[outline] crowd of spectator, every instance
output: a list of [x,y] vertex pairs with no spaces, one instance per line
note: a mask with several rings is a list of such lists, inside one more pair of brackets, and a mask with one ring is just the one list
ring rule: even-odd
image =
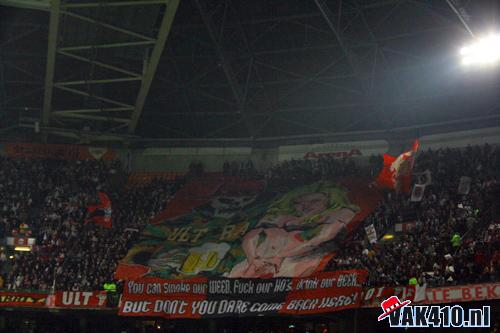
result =
[[374,156],[369,159],[369,164],[362,167],[356,165],[353,158],[342,157],[340,158],[334,155],[320,155],[316,158],[306,157],[302,159],[293,159],[289,161],[286,160],[267,170],[263,176],[269,181],[271,186],[278,186],[282,185],[287,186],[291,184],[300,185],[309,183],[320,180],[333,180],[340,177],[359,176],[373,176],[380,168],[382,164],[382,159],[378,156]]
[[28,225],[33,234],[31,236],[37,239],[39,251],[18,256],[9,271],[6,280],[8,288],[36,288],[45,289],[51,284],[54,274],[64,261],[66,243],[79,236],[77,221],[81,220],[85,214],[84,203],[89,201],[96,189],[100,187],[111,190],[114,176],[117,172],[115,166],[106,166],[102,163],[81,161],[77,163],[58,160],[27,160],[2,158],[3,194],[3,202],[7,212],[2,221],[3,235],[10,235],[17,232],[20,224]]
[[[0,193],[3,206],[1,210],[1,230],[3,236],[9,236],[13,233],[18,233],[20,224],[28,225],[36,241],[35,250],[30,252],[21,252],[10,260],[3,254],[4,286],[10,289],[32,289],[47,290],[51,289],[82,290],[101,289],[104,282],[112,281],[117,262],[125,254],[133,239],[153,216],[162,210],[180,185],[180,181],[173,181],[156,180],[141,187],[125,190],[126,175],[118,162],[109,164],[101,161],[28,160],[3,158],[0,161]],[[112,228],[108,229],[91,223],[85,223],[89,219],[87,207],[98,202],[97,195],[99,191],[106,193],[112,202]]]
[[[368,269],[370,273],[368,284],[373,285],[404,285],[411,283],[426,284],[432,286],[496,281],[500,280],[500,240],[498,212],[500,154],[498,149],[487,145],[480,147],[470,147],[464,150],[450,149],[423,152],[419,155],[415,165],[416,173],[427,171],[432,177],[431,183],[426,185],[424,195],[421,201],[411,202],[410,195],[388,192],[376,211],[365,220],[365,225],[373,224],[379,236],[379,241],[375,244],[370,244],[362,227],[359,229],[353,240],[347,243],[331,263],[330,269],[360,267]],[[395,224],[406,222],[415,227],[385,242],[380,236],[388,232],[394,234]],[[471,177],[472,181],[467,194],[458,194],[459,181],[462,176]]]
[[369,159],[369,164],[362,167],[357,166],[353,159],[346,156],[337,156],[340,154],[317,154],[311,153],[306,155],[301,159],[296,159],[286,160],[271,167],[263,172],[256,169],[253,163],[250,159],[243,161],[225,161],[223,165],[223,176],[236,176],[245,179],[251,179],[262,178],[266,179],[271,187],[288,186],[291,184],[296,185],[302,185],[321,180],[333,180],[340,177],[359,176],[375,176],[382,164],[382,160],[381,156],[371,156]]
[[[112,280],[117,263],[149,220],[165,209],[165,206],[182,184],[180,179],[174,181],[156,180],[142,186],[128,189],[125,185],[127,176],[119,162],[40,160],[26,160],[0,157],[0,232],[4,237],[24,223],[28,226],[37,240],[36,251],[18,254],[12,261],[0,255],[1,263],[11,262],[2,279],[8,289],[48,289],[84,290],[101,289],[103,283]],[[360,267],[369,269],[369,285],[404,285],[412,281],[434,285],[496,281],[500,280],[499,252],[500,230],[498,216],[498,196],[500,156],[499,149],[487,145],[460,149],[429,150],[419,154],[415,166],[415,174],[429,174],[423,198],[419,201],[412,201],[409,194],[387,191],[378,207],[365,221],[365,225],[373,225],[380,239],[373,244],[368,241],[364,228],[360,228],[343,244],[334,259],[330,262],[329,269]],[[357,166],[352,158],[340,158],[333,156],[319,156],[319,158],[285,161],[259,175],[251,163],[224,162],[223,175],[246,178],[265,177],[271,186],[298,185],[318,180],[360,175],[374,176],[381,165],[381,157],[373,157],[365,167]],[[106,192],[112,202],[113,228],[109,229],[90,223],[84,223],[88,218],[87,206],[96,204],[98,191]],[[398,235],[391,240],[382,240],[380,236],[388,232],[394,233],[395,224],[411,222],[413,229]],[[470,191],[460,195],[457,190],[462,176],[471,177]],[[199,161],[189,166],[188,179],[203,174],[203,167]]]
[[356,168],[353,159],[336,159],[332,157],[321,157],[317,159],[312,159],[306,158],[298,160],[294,159],[289,161],[284,161],[274,167],[269,169],[266,173],[266,178],[275,184],[282,184],[286,185],[291,183],[300,184],[306,184],[321,179],[334,178],[340,176],[345,176],[356,173]]

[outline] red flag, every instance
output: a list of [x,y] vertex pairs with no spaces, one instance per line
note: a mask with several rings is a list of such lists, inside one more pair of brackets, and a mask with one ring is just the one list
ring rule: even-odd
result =
[[106,228],[112,228],[112,219],[111,217],[112,213],[111,202],[108,196],[103,192],[99,192],[98,195],[100,202],[99,204],[86,207],[89,214],[89,218],[85,221],[85,225],[90,222],[93,222]]
[[419,146],[419,141],[415,140],[412,150],[403,153],[396,158],[388,154],[384,154],[384,164],[382,169],[377,178],[377,183],[382,187],[396,190],[398,192],[402,192],[409,193],[411,189],[411,184],[412,172],[416,153]]

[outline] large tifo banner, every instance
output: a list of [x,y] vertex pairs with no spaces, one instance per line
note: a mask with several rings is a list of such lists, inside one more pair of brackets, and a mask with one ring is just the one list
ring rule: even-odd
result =
[[116,151],[114,150],[103,147],[90,147],[74,145],[43,144],[29,143],[9,143],[4,145],[5,154],[12,157],[31,158],[57,159],[70,160],[93,160],[91,159],[113,160],[116,156]]
[[366,280],[367,272],[362,270],[349,270],[315,274],[306,278],[241,279],[213,278],[197,278],[189,280],[167,280],[156,278],[145,278],[134,281],[129,281],[125,284],[123,296],[119,310],[119,314],[125,316],[160,316],[168,318],[205,318],[229,316],[250,316],[276,314],[288,314],[293,315],[329,312],[359,307],[361,303],[361,284]]
[[378,190],[369,187],[367,180],[344,180],[337,183],[319,182],[290,189],[281,193],[267,192],[263,181],[206,181],[186,185],[169,204],[166,211],[170,212],[164,219],[148,226],[137,243],[132,247],[117,269],[116,277],[125,280],[136,280],[142,277],[155,277],[167,279],[190,279],[196,277],[257,278],[288,277],[304,277],[323,271],[337,249],[341,248],[351,232],[376,206],[380,197]]

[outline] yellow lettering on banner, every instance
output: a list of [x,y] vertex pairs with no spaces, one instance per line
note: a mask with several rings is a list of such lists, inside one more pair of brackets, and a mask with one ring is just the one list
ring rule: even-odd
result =
[[190,242],[192,243],[196,243],[199,239],[207,233],[208,233],[209,229],[207,228],[203,228],[205,229],[200,229],[196,231],[195,230],[196,234],[193,237]]
[[209,270],[214,269],[218,262],[218,253],[215,251],[211,251],[205,254],[194,252],[190,252],[190,254],[182,266],[181,271],[185,273],[191,274],[203,270]]
[[180,228],[176,227],[175,229],[174,227],[172,231],[168,233],[168,235],[167,239],[170,241],[174,241],[179,237],[182,232],[182,228]]
[[190,254],[185,261],[183,265],[181,270],[186,273],[194,273],[196,268],[198,265],[200,261],[202,254],[200,253],[190,252]]
[[190,235],[189,234],[190,229],[191,231],[191,227],[185,227],[180,230],[183,230],[181,235],[180,236],[178,240],[180,242],[187,242],[189,239]]
[[242,224],[232,225],[226,225],[223,230],[219,239],[221,241],[234,241],[244,235],[248,229],[249,225],[249,223],[240,223]]
[[214,251],[212,251],[207,254],[206,259],[202,264],[202,268],[207,269],[214,269],[218,261],[218,253]]
[[226,225],[224,228],[220,237],[219,240],[223,241],[228,240],[230,240],[232,234],[235,228],[235,226],[233,225]]
[[172,228],[174,229],[170,232],[168,234],[167,240],[172,241],[184,242],[188,242],[190,238],[190,234],[191,228],[189,225],[188,227],[184,227],[178,228],[180,227]]

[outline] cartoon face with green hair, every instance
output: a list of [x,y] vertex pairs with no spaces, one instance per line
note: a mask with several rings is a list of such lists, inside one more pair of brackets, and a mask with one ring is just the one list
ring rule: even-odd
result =
[[360,209],[357,206],[350,204],[349,199],[347,198],[345,190],[330,182],[319,182],[300,187],[288,192],[271,204],[266,215],[261,223],[265,221],[272,221],[277,222],[280,216],[289,216],[302,217],[298,221],[305,223],[313,223],[326,216],[331,212],[337,211],[343,208],[346,208],[356,212]]
[[227,276],[232,277],[289,277],[306,276],[315,272],[320,269],[324,259],[328,254],[328,249],[321,246],[336,237],[351,221],[360,208],[350,203],[345,191],[334,183],[326,182],[318,182],[291,191],[282,196],[272,203],[264,217],[259,221],[256,227],[245,235],[241,245],[247,258],[235,266]]

